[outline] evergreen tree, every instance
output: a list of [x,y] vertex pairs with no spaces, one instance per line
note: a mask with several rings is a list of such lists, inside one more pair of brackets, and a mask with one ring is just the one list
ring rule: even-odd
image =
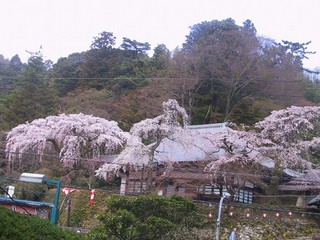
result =
[[40,53],[33,53],[29,59],[21,79],[17,80],[16,84],[15,91],[12,96],[12,102],[4,114],[4,118],[9,128],[24,122],[29,121],[52,114],[56,112],[57,101],[53,93],[48,85],[44,80],[47,69],[47,66]]

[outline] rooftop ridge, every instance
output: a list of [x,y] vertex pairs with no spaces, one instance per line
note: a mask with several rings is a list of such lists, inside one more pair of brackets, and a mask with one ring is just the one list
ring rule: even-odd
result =
[[188,124],[187,129],[203,129],[218,128],[222,128],[227,127],[227,122],[222,122],[224,123],[207,124],[197,125],[189,125]]

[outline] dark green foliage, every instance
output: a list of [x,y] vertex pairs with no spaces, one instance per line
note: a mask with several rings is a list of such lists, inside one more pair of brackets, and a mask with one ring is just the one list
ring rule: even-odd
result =
[[159,44],[155,49],[154,47],[154,53],[152,58],[151,59],[150,64],[152,69],[154,73],[153,74],[157,76],[165,76],[169,73],[168,72],[171,62],[171,58],[169,49],[163,44]]
[[317,104],[320,104],[320,78],[319,74],[314,74],[314,76],[311,75],[313,74],[310,74],[303,79],[303,83],[305,87],[306,90],[305,97],[309,100]]
[[75,90],[77,86],[79,81],[78,79],[80,75],[81,65],[85,60],[85,54],[83,53],[74,53],[65,58],[60,58],[57,62],[57,63],[53,65],[51,76],[56,79],[52,80],[53,86],[55,91],[58,96],[64,96],[69,92]]
[[17,55],[16,55],[12,57],[10,61],[9,66],[12,70],[19,72],[21,72],[24,68],[25,67],[23,63],[21,61],[20,57]]
[[148,195],[144,196],[133,197],[123,196],[113,196],[107,199],[107,211],[99,217],[101,224],[93,230],[91,231],[89,239],[131,239],[150,240],[163,239],[168,234],[183,226],[189,231],[193,228],[201,225],[201,219],[196,213],[196,207],[191,201],[175,196],[169,199],[160,196],[152,195]]
[[12,96],[12,101],[4,116],[5,121],[11,124],[8,126],[13,127],[19,124],[24,123],[27,121],[31,121],[38,118],[43,118],[49,115],[52,115],[56,113],[56,101],[55,97],[49,89],[44,86],[36,84],[31,82],[25,84],[22,90],[15,92]]
[[21,74],[19,79],[16,80],[14,92],[10,95],[11,101],[4,113],[2,117],[3,121],[8,125],[6,126],[11,128],[19,124],[39,118],[54,114],[57,110],[56,100],[55,96],[48,85],[48,83],[44,81],[44,78],[48,67],[47,62],[44,62],[40,53],[34,53],[29,59],[25,69]]
[[113,36],[113,33],[104,31],[101,33],[100,33],[98,37],[95,37],[93,42],[91,45],[91,49],[110,49],[115,45],[115,41],[116,37]]
[[43,201],[43,199],[45,195],[48,191],[48,187],[45,185],[27,183],[19,182],[14,186],[16,187],[15,192],[15,197],[19,199],[29,200],[34,201]]
[[53,224],[48,220],[41,219],[40,217],[36,216],[27,215],[16,213],[10,210],[0,207],[0,240],[44,240],[42,239],[51,240],[61,240],[65,239],[68,240],[72,240],[83,239],[83,237],[73,232],[65,231]]
[[181,51],[186,56],[183,65],[186,70],[197,74],[198,80],[193,92],[192,123],[199,124],[226,121],[234,121],[239,124],[244,123],[251,124],[261,117],[255,115],[259,113],[249,105],[257,101],[271,99],[280,103],[284,106],[289,106],[297,104],[296,98],[303,99],[304,90],[299,81],[302,73],[301,60],[311,53],[306,51],[306,44],[293,43],[286,41],[281,44],[259,38],[256,34],[256,29],[250,20],[245,21],[243,26],[236,25],[234,20],[230,19],[219,21],[203,22],[193,26]]
[[197,59],[196,62],[201,78],[196,87],[197,90],[195,96],[194,109],[203,108],[200,116],[195,113],[192,115],[201,119],[195,121],[201,123],[219,122],[228,120],[233,112],[244,99],[251,95],[253,92],[258,93],[259,85],[255,80],[259,74],[258,67],[261,63],[259,53],[260,49],[259,40],[255,35],[250,22],[247,21],[245,27],[238,26],[231,18],[221,21],[204,22],[193,27],[184,46],[183,51],[187,52],[189,56]]
[[183,46],[183,48],[188,49],[192,48],[193,46],[198,44],[202,44],[207,41],[207,38],[218,31],[224,31],[237,29],[238,27],[233,19],[229,18],[221,21],[215,20],[213,20],[209,22],[206,21],[192,26],[190,32],[188,36],[186,36],[186,40]]
[[285,40],[286,41],[282,41],[282,44],[280,44],[287,52],[293,55],[296,59],[297,62],[298,60],[301,64],[302,67],[302,60],[304,59],[308,59],[308,57],[307,55],[311,54],[315,54],[315,52],[309,51],[307,51],[308,45],[312,42],[310,41],[305,43],[293,42]]
[[[297,101],[304,102],[304,90],[298,81],[302,75],[302,59],[313,52],[307,51],[308,43],[299,43],[284,41],[280,44],[258,37],[254,24],[248,19],[241,26],[236,24],[233,19],[216,20],[201,22],[191,27],[182,48],[171,53],[163,43],[156,46],[152,57],[147,56],[150,46],[147,42],[140,42],[125,37],[119,49],[114,47],[116,37],[110,32],[102,31],[93,41],[88,51],[72,54],[67,57],[61,58],[52,67],[50,61],[45,61],[40,52],[32,53],[27,64],[23,64],[17,54],[10,61],[0,56],[0,128],[6,130],[26,121],[62,112],[90,114],[116,121],[127,129],[142,116],[152,117],[155,107],[161,106],[161,103],[169,98],[176,98],[190,115],[192,124],[201,124],[228,121],[250,124],[264,116],[264,110],[259,111],[257,102],[269,101],[278,102],[283,106],[299,105]],[[309,84],[304,86],[308,89],[305,96],[314,103],[319,103],[318,89]],[[134,109],[133,113],[127,109],[128,105],[136,105],[126,103],[127,95],[133,102],[146,100],[142,109]],[[156,80],[160,83],[151,86],[152,80]],[[127,116],[132,119],[123,119]]]
[[193,124],[204,124],[222,122],[224,121],[224,116],[223,112],[225,105],[225,96],[226,94],[225,89],[221,83],[217,80],[209,78],[205,79],[202,79],[198,82],[197,91],[194,95],[194,103],[193,114],[191,114],[195,117],[191,120]]
[[135,56],[138,57],[139,55],[143,55],[146,54],[147,51],[150,50],[150,44],[146,42],[144,43],[139,42],[135,40],[132,40],[128,38],[124,37],[123,39],[123,43],[121,44],[121,48],[125,49],[126,50],[133,51],[135,52]]
[[265,99],[256,99],[256,100],[251,98],[238,105],[240,106],[234,111],[230,117],[230,121],[235,123],[239,123],[251,126],[255,123],[262,120],[269,115],[270,115],[271,111],[280,108],[280,106],[273,102],[269,100]]
[[320,105],[320,86],[314,85],[315,86],[311,86],[306,92],[306,95],[305,95],[307,99],[319,105]]

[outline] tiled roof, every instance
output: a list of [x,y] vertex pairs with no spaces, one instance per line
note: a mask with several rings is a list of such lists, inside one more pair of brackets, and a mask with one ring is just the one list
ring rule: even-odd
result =
[[299,175],[287,183],[279,186],[279,190],[288,191],[299,191],[316,190],[320,191],[320,186],[318,180],[320,177],[320,172],[317,170],[309,170],[307,173]]
[[[156,150],[155,154],[155,158],[159,163],[164,162],[173,162],[196,161],[201,161],[208,160],[207,157],[209,155],[213,158],[217,157],[224,154],[224,149],[212,149],[212,143],[205,134],[213,134],[218,132],[227,131],[230,129],[227,125],[227,123],[220,123],[216,124],[196,125],[191,125],[186,128],[193,132],[188,131],[184,131],[179,133],[171,139],[165,139],[159,146]],[[193,133],[192,141],[193,145],[189,144],[187,138],[190,142],[190,134]]]

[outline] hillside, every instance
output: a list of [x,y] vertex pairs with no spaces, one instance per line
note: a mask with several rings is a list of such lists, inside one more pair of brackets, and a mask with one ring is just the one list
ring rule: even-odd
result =
[[89,50],[61,58],[54,64],[43,57],[41,51],[32,53],[27,63],[23,63],[17,55],[0,66],[0,129],[7,130],[23,122],[61,113],[82,113],[117,121],[123,129],[129,129],[132,124],[148,117],[153,117],[159,114],[161,103],[170,98],[176,99],[187,111],[193,124],[214,123],[226,121],[251,125],[269,115],[271,110],[279,109],[293,105],[310,105],[319,103],[318,83],[303,71],[302,60],[310,54],[307,50],[308,44],[287,42],[279,43],[258,36],[253,23],[249,20],[243,25],[237,25],[233,19],[219,20],[196,24],[191,27],[182,48],[171,53],[163,43],[155,47],[153,56],[148,56],[149,44],[130,39],[124,37],[122,47],[116,48],[111,44],[116,36],[109,32],[102,32],[95,38]]
[[[116,155],[122,150],[116,147],[126,145],[124,137],[119,141],[118,137],[142,120],[148,120],[145,125],[141,124],[141,132],[150,130],[155,136],[150,136],[146,133],[139,146],[145,147],[165,137],[148,127],[173,122],[154,117],[162,115],[162,103],[173,98],[188,113],[190,124],[204,124],[228,122],[240,131],[227,135],[215,140],[216,133],[208,137],[213,150],[223,148],[229,156],[218,160],[240,160],[223,168],[222,172],[228,171],[237,175],[248,174],[248,179],[261,183],[257,189],[258,195],[273,196],[250,206],[237,207],[231,203],[224,211],[221,233],[226,240],[232,228],[236,228],[240,239],[291,239],[319,234],[319,212],[315,209],[300,209],[292,206],[297,195],[283,200],[285,195],[277,187],[288,180],[282,171],[285,164],[289,163],[302,172],[306,159],[313,170],[319,166],[319,150],[318,146],[319,124],[316,119],[311,126],[306,116],[316,116],[312,114],[291,115],[283,110],[291,106],[312,106],[320,104],[319,83],[304,72],[302,61],[310,52],[306,51],[308,45],[286,41],[279,43],[258,36],[254,24],[249,21],[238,26],[233,19],[198,23],[192,26],[182,47],[171,52],[162,43],[156,47],[152,56],[148,54],[149,44],[125,38],[123,44],[117,48],[112,44],[113,33],[103,32],[96,37],[90,49],[61,58],[54,64],[44,59],[41,51],[32,54],[26,63],[22,63],[17,55],[0,66],[0,128],[3,132],[0,151],[0,184],[6,186],[16,180],[22,172],[44,173],[53,179],[60,179],[64,186],[77,188],[81,190],[66,196],[62,195],[60,199],[61,208],[59,224],[63,227],[90,229],[99,224],[99,216],[107,210],[107,198],[119,192],[121,178],[108,182],[97,177],[95,170],[111,159],[102,158],[109,154]],[[19,227],[24,226],[26,234],[44,235],[44,228],[57,239],[80,237],[43,223],[28,216],[18,216],[5,210],[1,216],[0,229],[5,229],[2,239],[9,239],[8,225],[13,223],[13,239],[24,239]],[[193,238],[181,229],[176,239],[212,239],[216,217],[208,219],[207,214],[217,212],[216,204],[207,202],[199,206],[198,212],[206,224]],[[54,188],[46,186],[32,186],[29,190],[24,183],[17,183],[16,196],[52,202]],[[253,129],[254,124],[269,116],[272,111],[282,109],[283,115],[271,119],[262,138],[253,138],[252,132],[242,133],[243,129]],[[274,169],[256,168],[254,161],[257,156],[250,157],[255,147],[268,157],[278,160]],[[113,119],[119,124],[110,138],[111,123],[89,128],[96,123]],[[12,141],[12,149],[6,152],[6,133],[14,129],[16,134]],[[90,189],[96,189],[95,204],[89,205]],[[174,127],[182,124],[187,117],[176,116]],[[234,176],[220,176],[223,181],[234,182]],[[54,117],[62,116],[57,125],[51,125]],[[319,193],[306,191],[298,195],[314,195]],[[71,210],[67,212],[66,200],[71,200]],[[128,169],[119,169],[119,173],[129,175]],[[66,116],[71,113],[75,118],[68,122]],[[281,217],[274,217],[278,209],[282,210]],[[173,126],[160,126],[159,129],[168,129]],[[8,163],[8,156],[17,160]],[[195,163],[188,163],[187,167],[195,167]],[[97,116],[94,122],[85,121]],[[194,191],[199,190],[195,180]],[[106,148],[113,140],[114,146]],[[41,119],[36,125],[32,120]],[[288,210],[295,214],[288,216]],[[23,128],[19,125],[28,122]],[[34,127],[29,131],[26,126]],[[61,161],[65,153],[69,154]],[[224,185],[220,185],[221,194]],[[234,214],[228,216],[231,209]],[[219,169],[211,166],[214,171]],[[297,144],[303,139],[303,144]],[[292,119],[297,121],[285,122]]]

